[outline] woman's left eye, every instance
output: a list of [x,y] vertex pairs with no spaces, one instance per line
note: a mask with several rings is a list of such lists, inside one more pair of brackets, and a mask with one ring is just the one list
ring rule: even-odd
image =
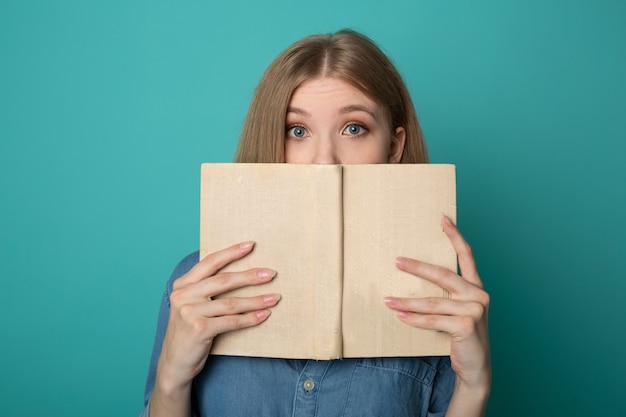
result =
[[358,124],[350,124],[344,129],[343,133],[352,136],[358,136],[366,132],[366,128],[365,127]]

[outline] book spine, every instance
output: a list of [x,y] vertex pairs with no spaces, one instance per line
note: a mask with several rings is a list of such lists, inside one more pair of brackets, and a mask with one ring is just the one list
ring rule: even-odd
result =
[[314,294],[314,309],[315,319],[314,323],[315,339],[314,355],[316,359],[328,359],[341,357],[342,348],[341,325],[343,257],[342,192],[342,166],[325,166],[321,165],[316,168],[315,195],[315,206],[313,211],[315,232],[313,255],[315,276],[310,278],[315,279]]

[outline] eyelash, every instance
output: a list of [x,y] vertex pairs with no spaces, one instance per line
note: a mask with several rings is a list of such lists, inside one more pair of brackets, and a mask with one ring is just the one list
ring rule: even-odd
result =
[[286,127],[285,134],[286,136],[291,137],[297,139],[301,139],[305,137],[299,137],[292,134],[291,136],[289,133],[290,131],[296,128],[300,128],[304,130],[304,131],[308,133],[308,131],[304,126],[297,124],[293,124]]
[[348,136],[355,138],[357,138],[369,132],[368,128],[362,124],[354,122],[351,122],[347,124],[346,125],[342,131],[342,133],[346,131],[349,127],[354,126],[358,126],[361,130],[359,133],[355,134],[351,134]]
[[[369,129],[364,125],[360,123],[352,122],[348,122],[342,130],[342,135],[350,126],[357,126],[362,130],[356,134],[348,134],[349,137],[356,138],[360,137],[369,132]],[[305,127],[299,124],[293,124],[287,126],[285,131],[287,136],[299,139],[306,137],[305,135],[301,137],[289,134],[290,131],[296,128],[301,128],[307,133],[309,132]]]

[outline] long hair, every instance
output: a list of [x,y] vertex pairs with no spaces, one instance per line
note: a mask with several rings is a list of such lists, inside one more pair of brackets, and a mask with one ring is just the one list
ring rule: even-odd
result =
[[428,163],[428,157],[420,126],[409,94],[401,76],[387,56],[367,37],[354,31],[345,29],[329,35],[311,35],[296,42],[279,55],[268,67],[257,86],[246,117],[235,157],[235,162],[269,163],[284,162],[285,134],[285,121],[287,109],[294,90],[305,81],[321,77],[334,77],[347,82],[360,90],[383,108],[393,133],[397,127],[405,127],[406,141],[400,163]]

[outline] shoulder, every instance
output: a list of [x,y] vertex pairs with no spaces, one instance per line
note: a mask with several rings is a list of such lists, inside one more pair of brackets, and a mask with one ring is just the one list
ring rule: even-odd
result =
[[172,277],[176,277],[175,279],[185,274],[199,262],[199,251],[196,251],[184,257],[176,266],[172,273]]
[[167,289],[171,292],[172,287],[175,280],[179,278],[193,268],[199,261],[199,251],[196,251],[186,256],[177,264],[172,273],[167,283]]

